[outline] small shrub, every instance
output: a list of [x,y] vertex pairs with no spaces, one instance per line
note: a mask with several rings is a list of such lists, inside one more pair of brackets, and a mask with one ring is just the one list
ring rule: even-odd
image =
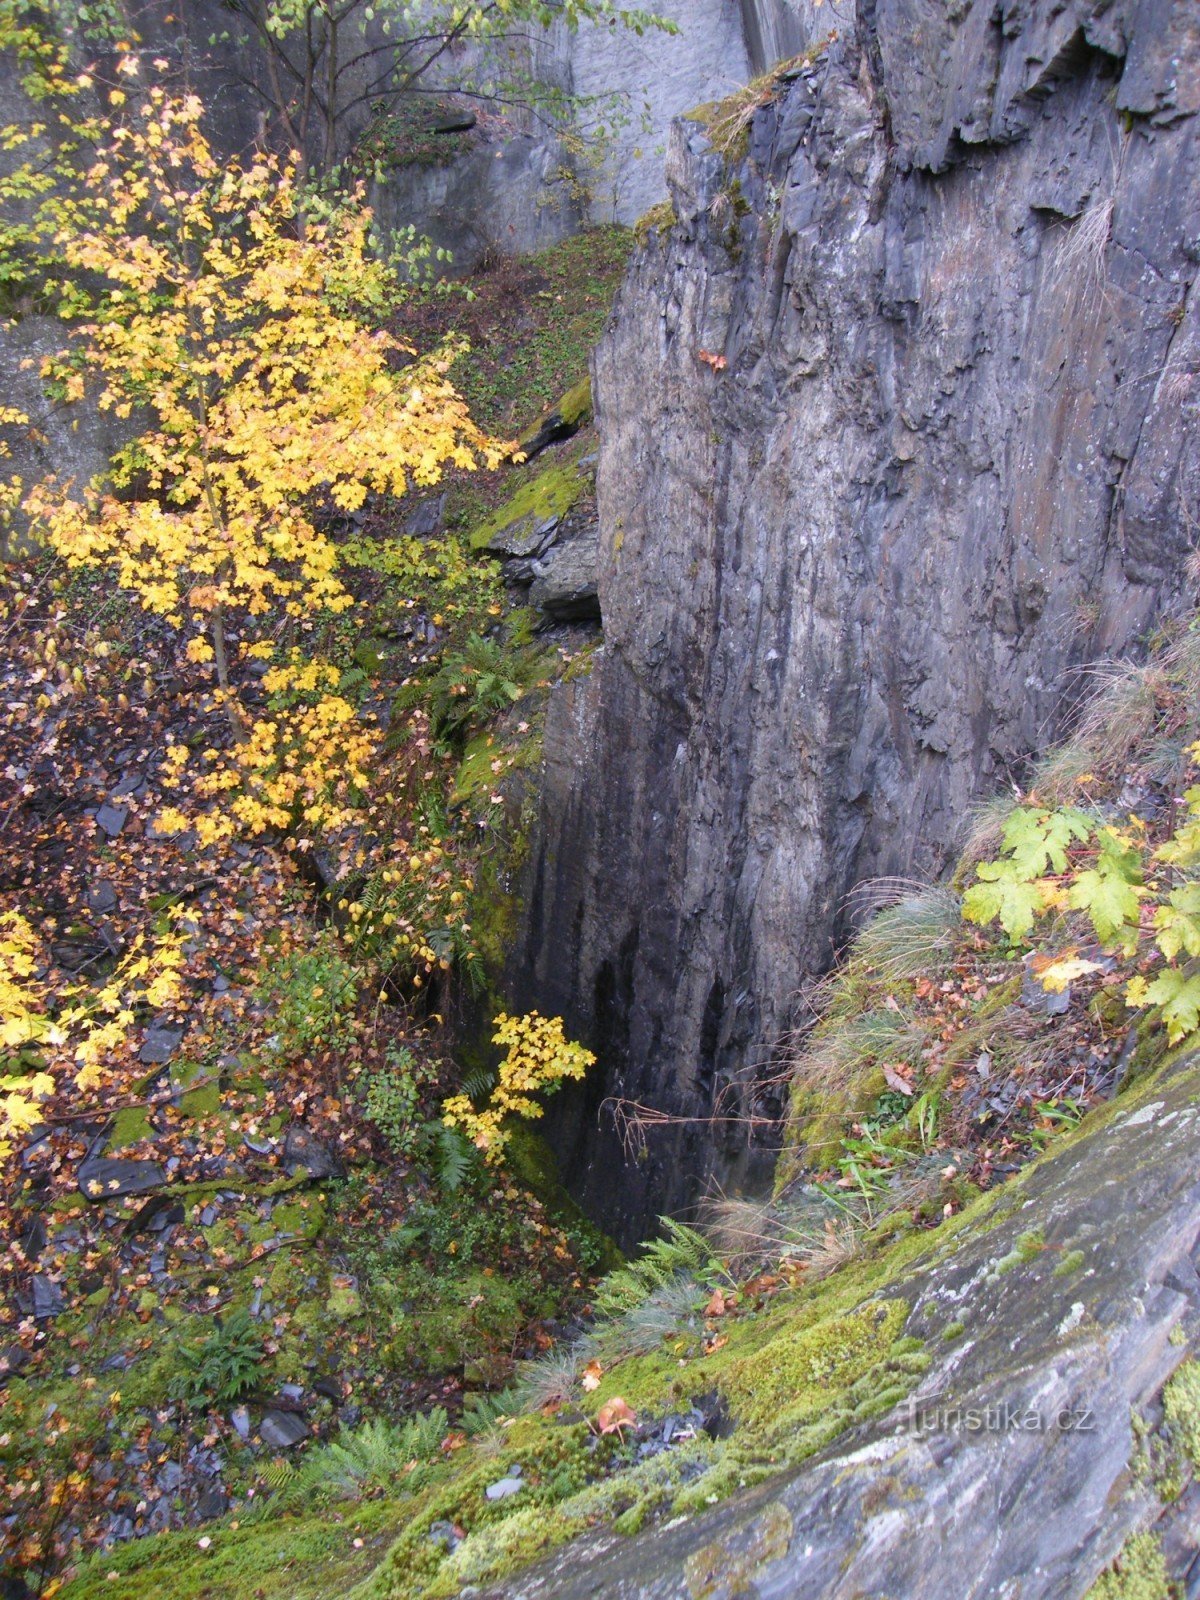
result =
[[357,999],[357,980],[355,971],[339,950],[335,935],[328,931],[304,950],[289,952],[271,966],[259,982],[259,994],[274,1011],[274,1026],[281,1051],[287,1055],[301,1054],[316,1046],[346,1047],[353,1042],[353,1014]]
[[396,1155],[412,1158],[428,1143],[428,1125],[419,1119],[421,1088],[433,1080],[434,1074],[425,1064],[417,1062],[406,1046],[388,1051],[386,1065],[367,1077],[364,1109],[366,1117],[377,1127],[388,1146]]
[[487,1106],[478,1111],[466,1093],[448,1098],[443,1107],[443,1121],[448,1128],[459,1130],[480,1149],[491,1166],[502,1162],[508,1135],[502,1123],[510,1115],[534,1120],[543,1116],[543,1108],[531,1095],[556,1090],[564,1079],[580,1079],[597,1058],[582,1046],[566,1039],[561,1018],[543,1018],[535,1011],[521,1017],[496,1016],[493,1042],[507,1047]]

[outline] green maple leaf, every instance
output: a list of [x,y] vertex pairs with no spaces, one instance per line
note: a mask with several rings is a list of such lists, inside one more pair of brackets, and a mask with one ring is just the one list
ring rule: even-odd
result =
[[1084,842],[1091,835],[1092,823],[1086,814],[1075,808],[1064,808],[1051,812],[1024,807],[1014,811],[1004,825],[1004,847],[1026,880],[1043,876],[1048,872],[1061,873],[1068,868],[1067,850],[1072,842]]
[[1147,1002],[1162,1006],[1162,1018],[1166,1026],[1170,1043],[1174,1044],[1194,1033],[1200,1025],[1200,975],[1187,976],[1177,969],[1167,969],[1147,988]]
[[1145,892],[1118,874],[1098,868],[1085,870],[1077,875],[1068,893],[1068,903],[1072,909],[1087,911],[1100,944],[1118,943],[1127,950],[1136,942],[1136,929],[1140,896]]
[[1015,862],[981,863],[978,869],[979,881],[968,889],[963,898],[963,915],[968,920],[983,926],[996,919],[1011,939],[1020,939],[1032,929],[1036,917],[1044,908],[1044,899],[1038,882],[1026,882]]
[[1200,882],[1192,882],[1172,890],[1167,903],[1158,908],[1154,917],[1158,945],[1164,956],[1171,961],[1183,950],[1188,956],[1200,956]]

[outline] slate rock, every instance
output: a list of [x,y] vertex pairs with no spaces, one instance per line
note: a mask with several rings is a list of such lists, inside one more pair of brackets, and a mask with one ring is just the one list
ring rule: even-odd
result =
[[[847,933],[844,894],[854,883],[912,868],[935,875],[958,854],[963,817],[1062,727],[1069,675],[1097,656],[1137,655],[1157,616],[1188,588],[1189,534],[1200,493],[1195,407],[1200,298],[1193,287],[1200,176],[1193,111],[1136,134],[1113,162],[1114,86],[1154,117],[1195,101],[1200,74],[1196,7],[1173,0],[1027,0],[1001,7],[895,0],[839,9],[839,39],[751,122],[756,160],[730,163],[694,121],[673,124],[664,169],[678,221],[654,248],[636,251],[594,357],[604,641],[587,676],[555,686],[546,715],[543,774],[522,925],[513,938],[543,1009],[568,1011],[577,1034],[607,1042],[594,1091],[649,1103],[680,1122],[657,1133],[653,1160],[626,1165],[617,1132],[561,1099],[546,1122],[552,1144],[575,1152],[576,1200],[622,1244],[716,1183],[767,1186],[775,1152],[746,1125],[696,1143],[694,1119],[711,1115],[715,1084],[744,1085],[724,1113],[749,1118],[755,1072],[804,1013],[798,1001]],[[1112,206],[1113,238],[1096,256],[1096,292],[1070,279],[1066,244],[1080,226],[1031,207],[1048,174],[1062,172],[1064,188]],[[747,209],[730,238],[729,197],[737,183]],[[1179,383],[1135,382],[1128,375],[1169,371]],[[725,355],[728,371],[708,370],[698,351]]]
[[201,1521],[207,1521],[224,1515],[229,1505],[228,1495],[220,1484],[213,1484],[202,1489],[196,1499],[195,1508],[197,1519]]
[[312,1134],[303,1124],[293,1123],[287,1130],[283,1151],[283,1166],[287,1175],[294,1175],[303,1169],[311,1179],[340,1178],[345,1175],[345,1168],[338,1156]]
[[489,1501],[501,1501],[519,1493],[525,1486],[520,1478],[512,1476],[507,1476],[484,1488],[486,1497]]
[[34,1274],[32,1281],[32,1313],[35,1319],[42,1320],[51,1318],[61,1314],[65,1306],[65,1298],[61,1285],[56,1282],[45,1274]]
[[95,821],[98,828],[110,838],[114,838],[120,835],[128,817],[128,808],[105,803],[96,812]]
[[158,1024],[152,1024],[147,1028],[143,1044],[139,1052],[139,1060],[146,1064],[166,1064],[178,1050],[183,1037],[184,1029]]
[[301,1417],[292,1412],[273,1409],[266,1412],[260,1424],[259,1433],[264,1444],[276,1449],[287,1449],[293,1447],[309,1437],[310,1430]]
[[11,1344],[0,1350],[0,1388],[11,1378],[20,1373],[28,1364],[31,1358],[30,1352],[19,1344]]
[[231,1411],[229,1420],[240,1439],[248,1442],[251,1432],[251,1424],[249,1410],[244,1406],[237,1406]]
[[182,1486],[185,1477],[184,1470],[177,1461],[167,1461],[159,1470],[156,1476],[156,1480],[165,1494],[175,1494]]
[[80,1165],[77,1175],[77,1182],[80,1193],[88,1200],[98,1202],[126,1195],[148,1193],[165,1185],[168,1179],[161,1165],[149,1160],[130,1160],[100,1156],[90,1156]]
[[110,882],[102,879],[94,883],[88,890],[85,897],[85,902],[89,910],[97,914],[105,914],[115,909],[119,903],[117,892]]

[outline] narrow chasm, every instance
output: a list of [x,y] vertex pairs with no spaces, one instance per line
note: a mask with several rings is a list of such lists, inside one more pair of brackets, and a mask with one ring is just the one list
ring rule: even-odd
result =
[[5,1600],[391,1600],[1022,1595],[1023,1600],[1179,1600],[1200,1590],[1200,347],[1200,23],[1179,1],[667,0],[648,10],[591,0],[415,7],[392,0],[201,0],[187,6],[0,2],[0,334],[12,379],[0,419],[0,1572]]

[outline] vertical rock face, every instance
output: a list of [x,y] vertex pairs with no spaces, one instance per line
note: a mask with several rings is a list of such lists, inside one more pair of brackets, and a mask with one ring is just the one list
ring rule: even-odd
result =
[[646,1159],[624,1169],[615,1135],[595,1128],[601,1098],[624,1095],[680,1117],[732,1116],[761,1103],[751,1088],[796,1016],[797,991],[831,959],[848,889],[874,874],[936,874],[950,859],[967,806],[1000,786],[1058,727],[1078,664],[1133,648],[1182,589],[1200,493],[1200,317],[1194,285],[1200,249],[1200,12],[1165,0],[860,1],[856,22],[751,125],[746,157],[730,165],[690,122],[676,124],[667,166],[678,222],[637,256],[596,363],[605,648],[591,676],[558,692],[548,726],[541,824],[529,867],[527,940],[519,953],[521,998],[563,1014],[600,1054],[608,1076],[558,1113],[556,1135],[583,1197],[634,1237],[648,1210],[683,1203],[707,1178],[736,1179],[749,1161],[744,1127],[691,1123],[652,1135]]
[[581,173],[591,192],[591,220],[631,223],[663,197],[663,152],[672,118],[700,103],[724,97],[746,82],[752,71],[739,0],[658,0],[647,8],[675,25],[673,35],[649,28],[641,34],[606,23],[582,26],[575,34],[559,30],[558,41],[567,63],[571,86],[584,102],[581,123],[608,129],[609,146],[601,170]]

